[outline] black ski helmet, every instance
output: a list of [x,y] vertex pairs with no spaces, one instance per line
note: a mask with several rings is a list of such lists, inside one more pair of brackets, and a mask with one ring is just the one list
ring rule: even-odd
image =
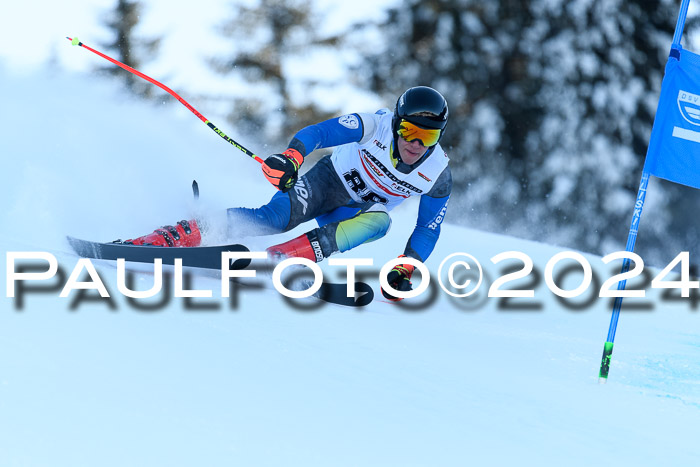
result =
[[448,120],[448,107],[445,98],[435,89],[425,86],[417,86],[408,89],[401,95],[397,101],[392,122],[392,127],[394,140],[396,141],[401,120],[406,120],[421,127],[429,129],[441,129],[440,139],[441,138]]

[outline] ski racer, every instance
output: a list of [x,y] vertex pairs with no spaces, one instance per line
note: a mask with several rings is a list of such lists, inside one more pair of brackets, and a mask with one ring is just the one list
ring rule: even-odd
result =
[[[452,182],[447,156],[439,144],[448,120],[448,107],[445,98],[433,88],[418,85],[407,90],[398,99],[393,113],[388,109],[381,109],[374,114],[354,113],[324,121],[301,129],[293,138],[284,152],[267,156],[262,165],[263,176],[279,190],[266,205],[254,209],[238,207],[227,209],[229,230],[254,235],[276,234],[288,231],[305,222],[315,219],[319,226],[292,240],[269,247],[267,251],[274,257],[301,257],[318,262],[337,252],[344,252],[362,244],[379,239],[387,233],[391,225],[390,210],[411,196],[420,196],[417,223],[400,257],[411,257],[423,262],[429,257],[438,239],[448,203]],[[201,231],[195,219],[159,229],[148,235],[127,241],[136,245],[183,246],[198,246],[201,242]],[[410,291],[414,266],[400,263],[387,275],[387,281],[395,290]],[[298,172],[306,155],[317,148],[335,147],[332,154],[321,159],[301,178]],[[383,289],[384,296],[391,300],[401,300]]]

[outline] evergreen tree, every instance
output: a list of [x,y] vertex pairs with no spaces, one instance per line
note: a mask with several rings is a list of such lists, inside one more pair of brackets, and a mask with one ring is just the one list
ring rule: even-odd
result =
[[[216,70],[224,74],[234,73],[243,78],[255,91],[237,99],[230,114],[230,121],[248,131],[259,133],[262,129],[267,139],[276,144],[286,143],[291,134],[302,127],[330,117],[335,114],[321,111],[313,102],[298,104],[294,101],[287,67],[292,67],[286,61],[297,60],[297,66],[307,66],[299,59],[310,53],[314,47],[334,46],[339,42],[337,37],[320,38],[315,31],[311,4],[306,1],[262,0],[254,7],[235,6],[234,19],[224,24],[223,33],[231,42],[233,53],[231,57],[211,61]],[[313,81],[296,79],[295,84],[304,89],[313,85]]]
[[[140,69],[143,64],[143,60],[152,58],[160,44],[160,39],[146,39],[135,37],[134,32],[140,20],[141,5],[140,1],[118,0],[113,10],[109,12],[105,24],[112,33],[114,39],[101,45],[116,55],[116,59],[133,68]],[[145,82],[140,78],[127,71],[115,66],[102,67],[101,70],[122,79],[130,91],[144,97],[151,97],[153,93],[153,86]]]
[[671,42],[677,9],[674,1],[620,0],[596,0],[592,2],[562,2],[559,8],[543,9],[543,17],[550,26],[542,39],[542,53],[538,60],[543,70],[557,70],[556,74],[543,74],[543,90],[536,99],[547,110],[544,125],[548,133],[538,135],[534,159],[541,168],[532,179],[531,192],[534,198],[546,199],[544,215],[552,215],[549,222],[558,242],[563,243],[569,237],[577,239],[574,246],[599,253],[620,249],[624,246],[659,93],[663,71]]

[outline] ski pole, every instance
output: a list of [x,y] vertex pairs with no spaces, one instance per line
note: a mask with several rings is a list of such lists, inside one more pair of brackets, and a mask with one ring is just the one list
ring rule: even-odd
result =
[[129,66],[102,53],[84,44],[76,37],[74,38],[66,37],[73,45],[77,45],[86,49],[111,62],[127,71],[132,73],[156,85],[174,97],[208,126],[226,141],[241,151],[255,160],[259,163],[264,162],[261,158],[229,137],[207,119],[183,98],[171,89],[154,79]]

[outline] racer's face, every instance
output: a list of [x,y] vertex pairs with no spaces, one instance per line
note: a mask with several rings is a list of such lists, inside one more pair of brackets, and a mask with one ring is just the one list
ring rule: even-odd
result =
[[428,148],[422,144],[420,140],[415,139],[410,142],[406,141],[403,137],[399,136],[397,144],[400,157],[405,164],[411,165],[417,162],[426,152]]

